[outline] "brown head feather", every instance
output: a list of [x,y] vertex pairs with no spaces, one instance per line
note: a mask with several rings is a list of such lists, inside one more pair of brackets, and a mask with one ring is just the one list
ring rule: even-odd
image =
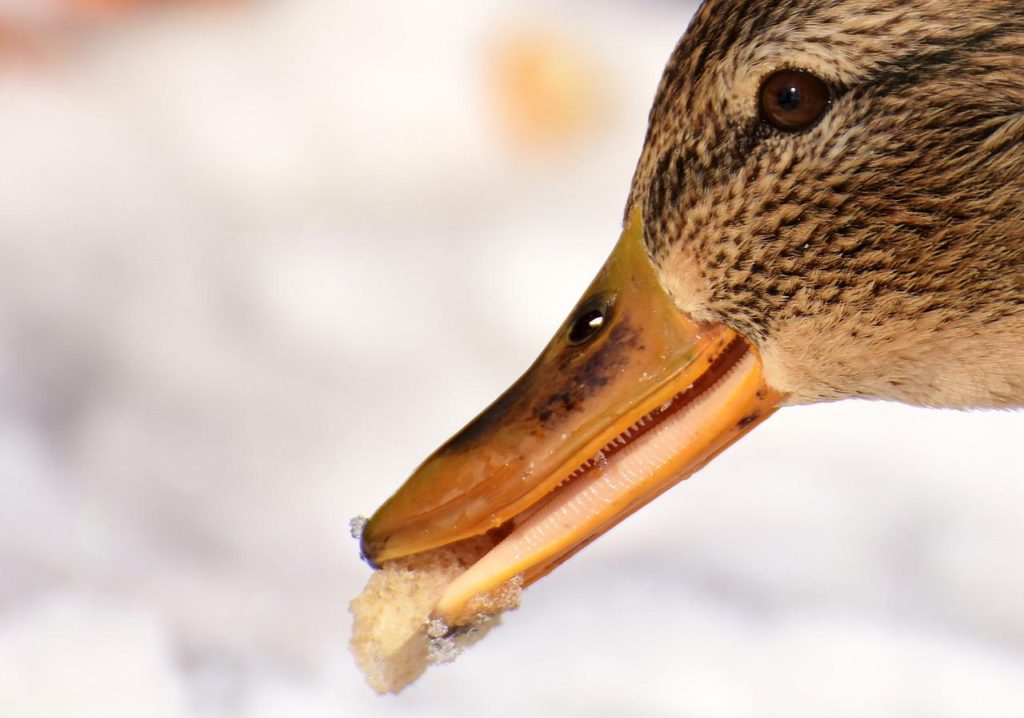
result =
[[[741,332],[761,350],[770,383],[802,402],[858,396],[953,407],[1024,406],[1024,4],[1011,0],[710,0],[704,4],[669,62],[651,113],[649,133],[634,180],[628,209],[641,204],[648,248],[677,304],[700,319],[722,321]],[[760,121],[758,91],[765,77],[783,67],[811,71],[832,85],[835,98],[823,121],[805,132],[785,135]]]

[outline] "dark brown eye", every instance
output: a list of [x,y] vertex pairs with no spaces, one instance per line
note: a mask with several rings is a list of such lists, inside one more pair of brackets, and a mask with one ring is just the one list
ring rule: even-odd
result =
[[606,327],[609,322],[614,298],[606,295],[599,295],[589,299],[580,306],[573,318],[570,325],[568,337],[570,344],[576,345],[583,344],[597,335]]
[[795,132],[807,129],[817,123],[825,113],[831,102],[831,93],[828,85],[815,75],[799,70],[783,70],[770,75],[762,86],[760,97],[760,112],[763,121],[782,131]]

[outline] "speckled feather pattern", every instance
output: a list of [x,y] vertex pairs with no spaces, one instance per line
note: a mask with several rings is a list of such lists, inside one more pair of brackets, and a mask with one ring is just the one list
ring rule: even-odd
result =
[[[677,304],[702,320],[724,321],[760,348],[769,382],[801,402],[857,396],[953,407],[1024,405],[1024,6],[1017,0],[807,1],[711,0],[703,5],[669,62],[657,94],[627,209],[642,204],[647,246]],[[803,133],[785,134],[760,121],[757,96],[763,79],[780,68],[805,69],[828,81],[834,90],[833,103],[821,123]]]

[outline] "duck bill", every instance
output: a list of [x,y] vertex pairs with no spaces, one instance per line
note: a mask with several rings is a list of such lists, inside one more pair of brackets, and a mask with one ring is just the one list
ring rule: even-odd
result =
[[498,545],[451,584],[435,608],[435,615],[454,626],[469,620],[465,609],[472,599],[521,574],[528,584],[542,576],[612,526],[699,468],[771,414],[784,398],[765,384],[758,354],[743,338],[722,325],[695,322],[677,308],[661,285],[643,242],[640,220],[634,214],[612,254],[571,315],[527,373],[472,422],[429,457],[367,523],[362,538],[363,555],[374,565],[493,531]]

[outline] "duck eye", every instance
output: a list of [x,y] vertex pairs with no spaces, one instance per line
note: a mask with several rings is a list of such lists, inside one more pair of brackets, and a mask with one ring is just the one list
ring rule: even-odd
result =
[[614,297],[599,295],[584,302],[576,312],[571,322],[568,335],[568,342],[573,345],[579,345],[588,341],[600,333],[609,324]]
[[762,85],[760,96],[760,113],[763,121],[780,130],[787,132],[795,132],[807,129],[817,123],[825,113],[831,103],[832,95],[829,87],[822,79],[808,72],[797,70],[781,70],[769,76]]

